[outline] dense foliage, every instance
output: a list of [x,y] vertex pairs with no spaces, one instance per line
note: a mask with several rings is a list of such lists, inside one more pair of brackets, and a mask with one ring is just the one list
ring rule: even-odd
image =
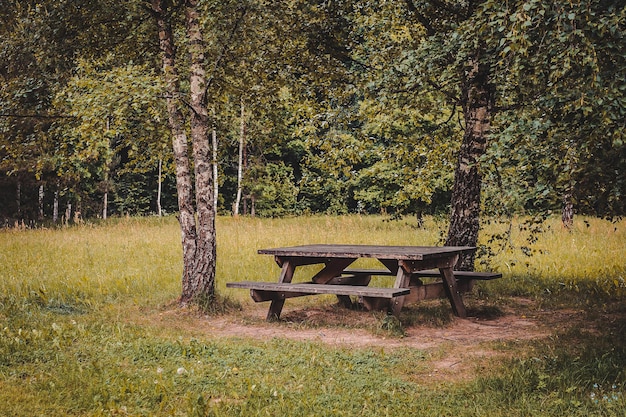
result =
[[[494,93],[489,146],[480,159],[486,211],[509,214],[573,208],[576,212],[609,216],[625,214],[626,148],[624,139],[626,91],[625,5],[623,1],[583,0],[561,4],[536,0],[514,1],[291,1],[199,2],[206,45],[208,103],[218,139],[219,212],[230,213],[237,194],[238,145],[244,136],[243,212],[267,217],[310,212],[416,214],[447,210],[452,191],[456,159],[464,129],[463,94],[469,61],[476,60],[489,76],[484,84]],[[15,220],[36,220],[102,216],[106,194],[109,214],[141,214],[177,210],[172,156],[158,52],[156,27],[142,1],[8,1],[0,13],[0,219],[11,224]],[[186,60],[186,46],[180,43],[178,57]],[[182,32],[182,22],[174,21],[174,31]],[[163,190],[157,202],[159,183]]]

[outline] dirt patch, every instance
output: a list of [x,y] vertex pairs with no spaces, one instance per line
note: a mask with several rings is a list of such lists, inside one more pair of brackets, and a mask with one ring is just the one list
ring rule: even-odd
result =
[[[463,319],[451,316],[434,323],[429,318],[403,326],[404,335],[400,336],[379,330],[385,317],[380,313],[348,310],[336,306],[322,307],[305,307],[285,309],[280,322],[265,322],[266,305],[251,305],[233,314],[214,317],[200,315],[196,312],[175,307],[171,307],[144,318],[153,325],[176,328],[189,334],[201,333],[206,336],[261,339],[282,338],[304,341],[314,341],[336,346],[397,348],[408,347],[419,349],[433,349],[445,344],[461,345],[466,347],[479,345],[485,342],[526,340],[546,337],[553,333],[555,324],[576,326],[578,312],[573,310],[551,311],[541,311],[527,307],[520,311],[513,306],[494,314],[486,313],[482,310],[470,309],[470,317]],[[419,311],[411,314],[419,315]]]
[[[472,378],[488,362],[510,353],[500,347],[517,342],[544,338],[569,328],[582,327],[584,313],[572,309],[552,311],[538,309],[534,302],[524,299],[515,299],[496,309],[478,305],[469,309],[470,317],[462,319],[440,312],[449,310],[449,305],[440,308],[426,305],[404,317],[403,336],[380,330],[385,316],[380,313],[349,310],[335,306],[312,306],[285,308],[281,322],[269,323],[265,321],[266,304],[245,305],[241,311],[225,316],[213,317],[203,316],[193,311],[174,307],[143,316],[140,320],[148,324],[196,337],[235,338],[265,340],[276,338],[324,343],[329,346],[386,349],[410,348],[424,350],[429,359],[423,372],[417,373],[416,378],[431,382]],[[429,319],[430,309],[435,309],[438,320]]]

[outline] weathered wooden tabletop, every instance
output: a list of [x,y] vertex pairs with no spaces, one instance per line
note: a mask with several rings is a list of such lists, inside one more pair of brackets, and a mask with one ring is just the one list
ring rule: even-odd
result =
[[298,246],[267,249],[261,249],[257,253],[285,257],[304,257],[327,258],[371,258],[395,260],[414,260],[418,261],[436,258],[475,250],[475,248],[464,246],[460,247],[450,246],[444,246],[440,247],[432,246],[397,246],[375,245],[353,245],[331,244],[315,244]]

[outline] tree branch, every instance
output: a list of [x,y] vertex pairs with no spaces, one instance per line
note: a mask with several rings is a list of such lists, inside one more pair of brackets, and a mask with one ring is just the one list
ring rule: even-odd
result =
[[428,36],[432,36],[436,34],[436,31],[428,18],[419,12],[415,6],[412,0],[406,0],[405,2],[410,13],[414,15],[418,21],[425,29]]

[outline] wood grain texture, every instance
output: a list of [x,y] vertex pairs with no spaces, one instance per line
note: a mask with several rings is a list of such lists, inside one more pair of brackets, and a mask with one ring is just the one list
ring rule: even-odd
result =
[[265,249],[261,249],[257,252],[261,254],[274,255],[282,258],[295,257],[300,257],[328,259],[337,258],[372,258],[392,260],[414,260],[418,261],[449,256],[452,253],[461,253],[474,251],[477,248],[468,246],[450,247],[412,246],[391,246],[369,245],[345,245],[318,244],[314,245],[306,245],[289,247]]
[[325,294],[348,295],[389,298],[410,294],[410,288],[367,287],[363,286],[324,284],[302,283],[278,283],[262,282],[242,281],[240,282],[227,283],[227,287],[234,288],[240,288],[263,291],[310,294]]

